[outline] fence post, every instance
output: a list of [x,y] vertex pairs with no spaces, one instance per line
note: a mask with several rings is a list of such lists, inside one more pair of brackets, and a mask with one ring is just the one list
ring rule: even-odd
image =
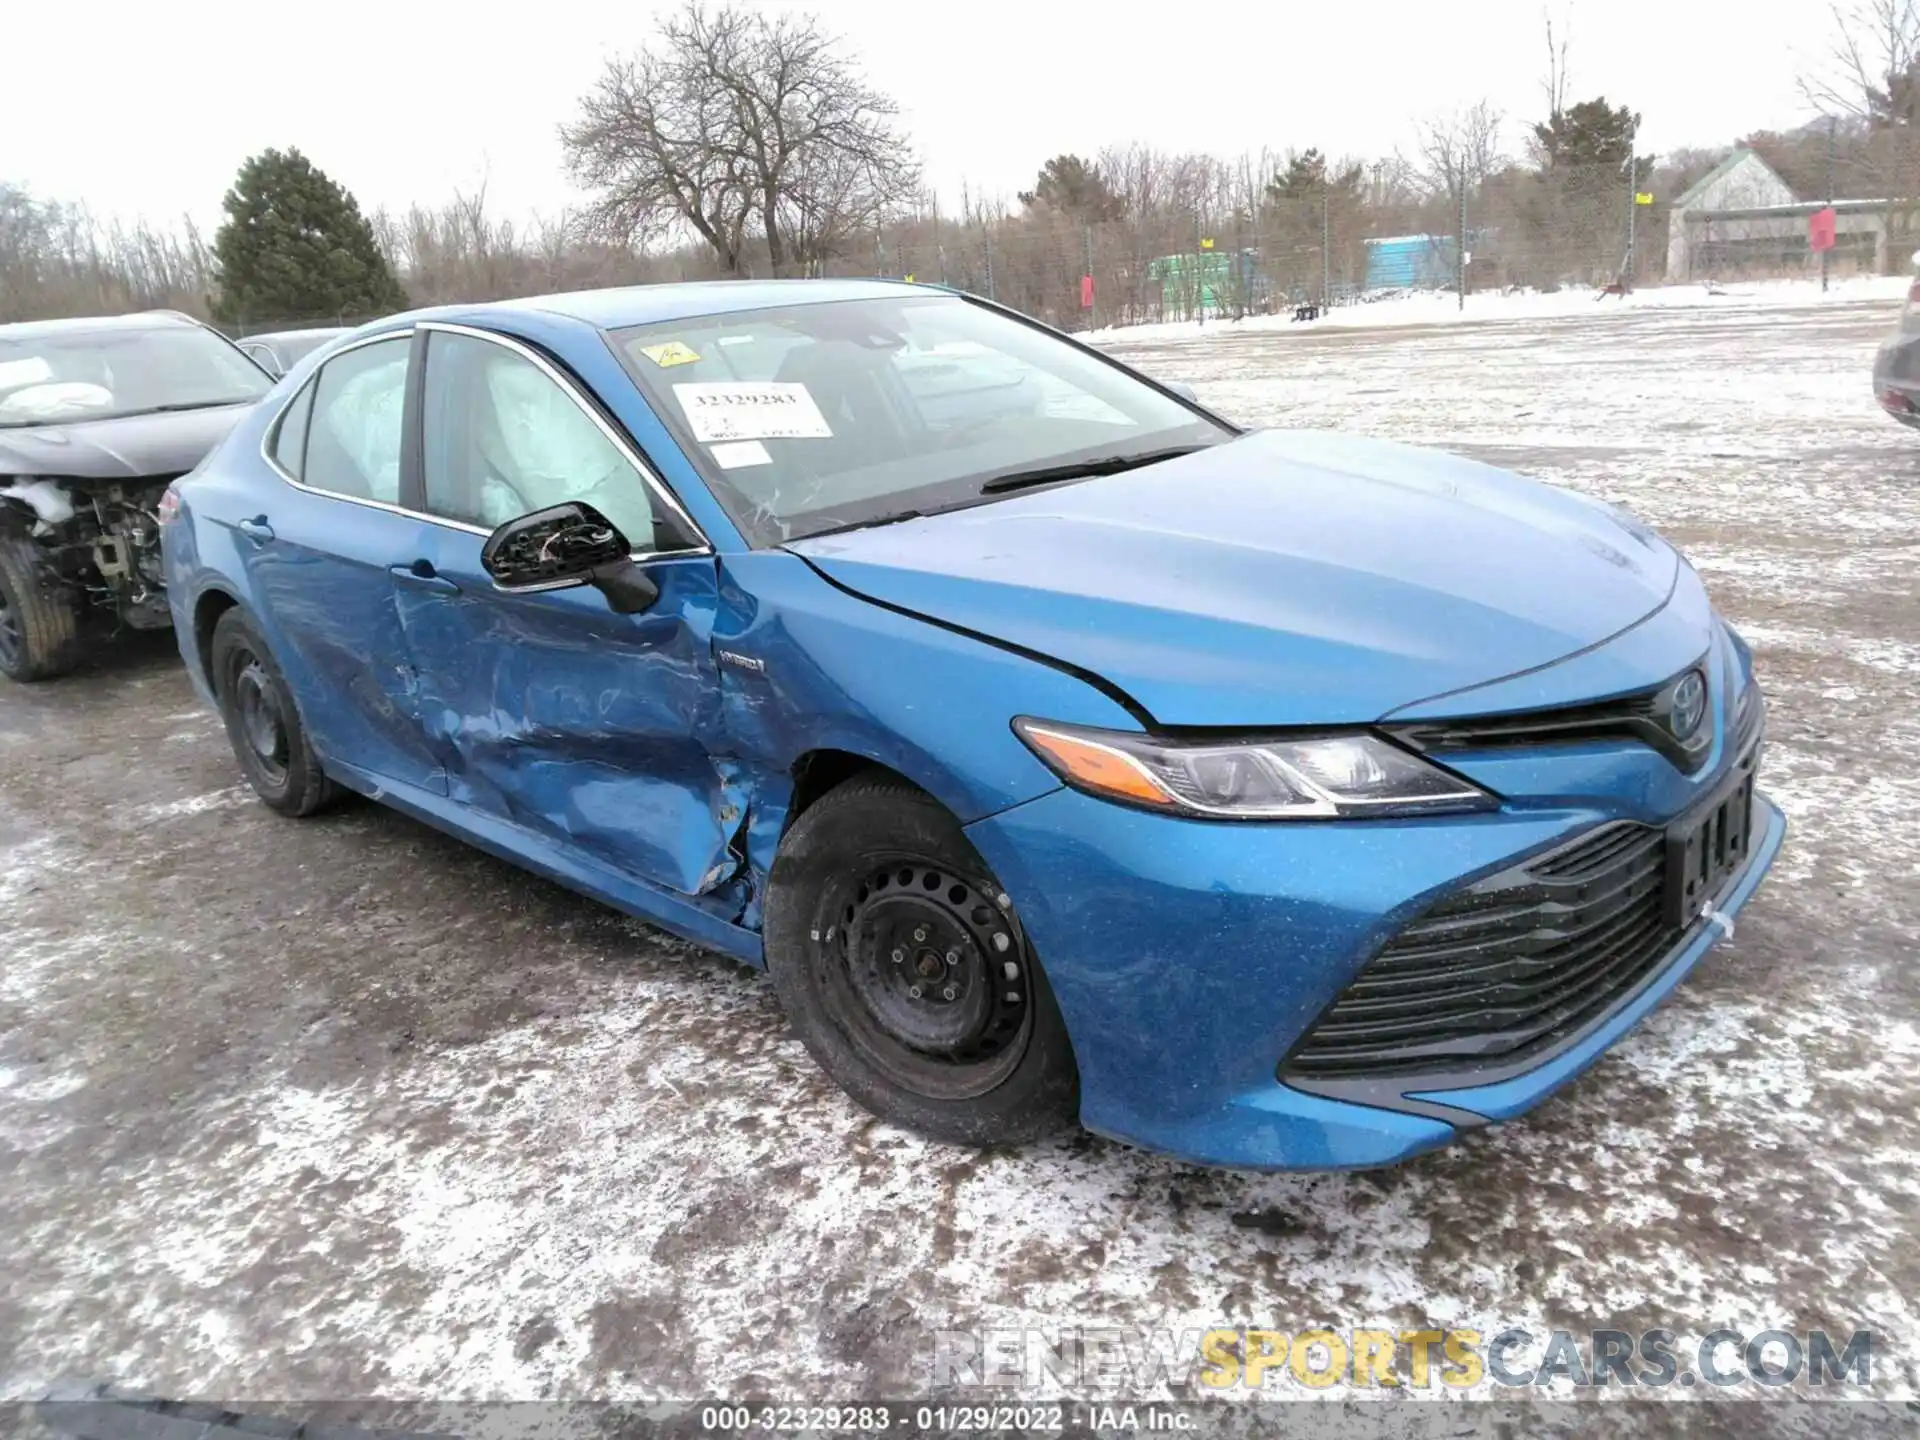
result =
[[1463,167],[1459,176],[1459,212],[1456,262],[1458,291],[1458,309],[1463,312],[1467,280],[1467,178]]
[[[1834,204],[1834,185],[1836,117],[1829,115],[1826,161],[1826,203],[1830,210]],[[1821,276],[1823,293],[1828,291],[1829,283],[1831,248],[1821,251]],[[1885,233],[1890,237],[1891,223],[1887,224]],[[1887,248],[1891,250],[1890,243]]]
[[1635,255],[1638,200],[1637,177],[1637,153],[1630,153],[1628,172],[1629,181],[1627,243],[1622,282],[1627,289],[1633,288],[1636,273]]
[[[1087,223],[1084,227],[1085,269],[1084,274],[1091,280],[1094,275],[1094,252],[1091,225]],[[1093,290],[1092,304],[1087,307],[1087,327],[1090,331],[1097,328],[1098,287],[1096,283]]]
[[1322,286],[1320,302],[1323,309],[1330,305],[1330,193],[1323,183],[1322,206]]
[[983,236],[988,297],[991,301],[997,299],[995,288],[992,247],[990,234]]

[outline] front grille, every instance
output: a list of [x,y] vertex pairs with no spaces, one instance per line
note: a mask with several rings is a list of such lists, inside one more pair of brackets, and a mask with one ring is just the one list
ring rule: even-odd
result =
[[1711,752],[1712,725],[1703,723],[1683,736],[1676,734],[1669,721],[1675,690],[1688,675],[1706,676],[1701,661],[1647,691],[1603,701],[1550,709],[1439,720],[1400,722],[1386,727],[1399,741],[1427,754],[1442,754],[1622,739],[1650,746],[1687,774],[1698,770]]
[[1403,928],[1320,1017],[1282,1064],[1281,1074],[1327,1078],[1475,1068],[1517,1060],[1578,1029],[1653,971],[1681,938],[1664,920],[1665,832],[1635,823],[1617,822],[1450,895]]

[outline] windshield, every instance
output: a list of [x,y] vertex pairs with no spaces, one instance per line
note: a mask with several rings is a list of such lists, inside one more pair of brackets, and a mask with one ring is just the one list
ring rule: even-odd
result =
[[616,352],[750,542],[761,547],[849,526],[882,522],[994,498],[995,483],[1067,480],[1082,461],[1094,466],[1220,442],[1234,433],[1122,370],[1045,332],[949,294],[907,292],[896,298],[812,304],[703,317],[614,331]]
[[182,325],[166,327],[55,331],[17,339],[0,334],[0,427],[12,428],[101,419],[166,410],[200,408],[245,403],[264,395],[273,382],[261,369],[222,338],[204,329]]

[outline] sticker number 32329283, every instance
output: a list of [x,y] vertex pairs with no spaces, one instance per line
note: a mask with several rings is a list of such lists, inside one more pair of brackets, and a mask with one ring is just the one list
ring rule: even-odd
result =
[[679,383],[672,387],[697,441],[704,443],[783,438],[831,438],[831,429],[805,384],[780,382]]

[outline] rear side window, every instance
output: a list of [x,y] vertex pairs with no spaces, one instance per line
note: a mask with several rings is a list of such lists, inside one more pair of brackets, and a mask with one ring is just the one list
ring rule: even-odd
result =
[[410,333],[352,349],[323,365],[314,382],[301,479],[307,486],[343,496],[397,505],[399,497],[403,420]]
[[271,450],[274,460],[283,471],[297,480],[303,479],[303,459],[315,386],[309,381],[285,410],[275,429]]

